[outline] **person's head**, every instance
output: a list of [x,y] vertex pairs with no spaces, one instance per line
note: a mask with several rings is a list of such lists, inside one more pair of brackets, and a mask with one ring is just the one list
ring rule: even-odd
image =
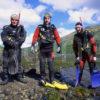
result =
[[82,33],[83,29],[83,26],[81,22],[77,22],[75,25],[76,32],[78,33]]
[[47,12],[44,16],[44,17],[43,21],[44,19],[44,24],[48,25],[49,23],[50,25],[51,19],[51,15],[48,13]]
[[17,26],[19,23],[19,15],[15,14],[12,14],[11,17],[11,25],[13,26]]

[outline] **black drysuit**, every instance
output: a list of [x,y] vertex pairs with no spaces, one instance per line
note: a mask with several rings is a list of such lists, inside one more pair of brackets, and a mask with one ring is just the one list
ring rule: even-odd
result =
[[3,72],[6,74],[11,74],[13,75],[18,74],[22,74],[23,70],[21,66],[21,46],[25,40],[26,36],[26,32],[23,26],[21,25],[17,26],[7,25],[3,27],[3,30],[1,34],[1,38],[3,42],[4,47],[3,54]]

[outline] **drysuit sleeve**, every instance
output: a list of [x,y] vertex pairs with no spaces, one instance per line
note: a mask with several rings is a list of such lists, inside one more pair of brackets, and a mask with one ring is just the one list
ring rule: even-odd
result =
[[39,27],[37,27],[32,38],[32,46],[34,46],[34,45],[38,39],[39,37]]
[[89,37],[89,41],[91,45],[91,50],[93,55],[96,56],[96,51],[97,49],[96,42],[93,35],[90,35]]
[[58,46],[62,45],[61,44],[61,39],[58,32],[56,28],[54,26],[54,37]]
[[24,26],[20,25],[18,29],[19,32],[18,32],[20,35],[18,37],[17,41],[16,41],[19,45],[20,46],[23,44],[26,38],[26,32],[24,28]]

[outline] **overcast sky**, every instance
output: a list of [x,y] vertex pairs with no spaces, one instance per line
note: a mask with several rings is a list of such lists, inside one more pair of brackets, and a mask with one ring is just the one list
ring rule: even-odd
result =
[[[2,29],[2,26],[9,24],[10,24],[10,18],[11,14],[18,14],[20,11],[21,15],[21,20],[20,24],[22,24],[24,25],[27,32],[27,37],[25,42],[23,45],[23,47],[27,47],[31,45],[32,37],[34,33],[34,31],[37,26],[37,25],[42,23],[44,13],[49,12],[52,14],[52,22],[57,28],[61,37],[66,35],[69,34],[74,31],[74,26],[76,22],[80,21],[80,16],[84,25],[84,27],[87,26],[95,24],[100,24],[100,0],[0,0],[0,26]],[[2,44],[1,39],[0,40],[0,44]]]

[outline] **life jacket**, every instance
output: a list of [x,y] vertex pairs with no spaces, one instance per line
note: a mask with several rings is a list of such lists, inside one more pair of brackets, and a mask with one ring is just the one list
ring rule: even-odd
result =
[[52,24],[51,24],[47,26],[43,24],[38,26],[39,30],[39,39],[38,43],[39,43],[40,50],[45,52],[48,51],[46,52],[51,51],[53,50],[54,36],[54,32],[55,26]]
[[90,38],[93,37],[92,34],[88,33],[90,32],[86,30],[85,31],[84,30],[82,34],[76,34],[75,36],[77,43],[78,47],[78,51],[81,53],[84,52],[88,54],[91,54],[91,49],[92,47],[90,43],[89,42]]
[[40,36],[39,41],[40,43],[45,44],[50,44],[54,43],[54,30],[55,26],[52,24],[51,24],[47,26],[43,24],[44,25],[40,25],[38,26],[39,28],[40,33],[39,31],[39,38]]
[[[6,30],[7,34],[5,35],[9,36],[7,37],[13,40],[17,40],[15,39],[19,38],[20,34],[21,35],[20,33],[21,29],[18,29],[21,27],[13,27],[10,25],[6,25],[5,27],[4,25],[4,30]],[[19,31],[18,32],[18,30],[19,30]]]

